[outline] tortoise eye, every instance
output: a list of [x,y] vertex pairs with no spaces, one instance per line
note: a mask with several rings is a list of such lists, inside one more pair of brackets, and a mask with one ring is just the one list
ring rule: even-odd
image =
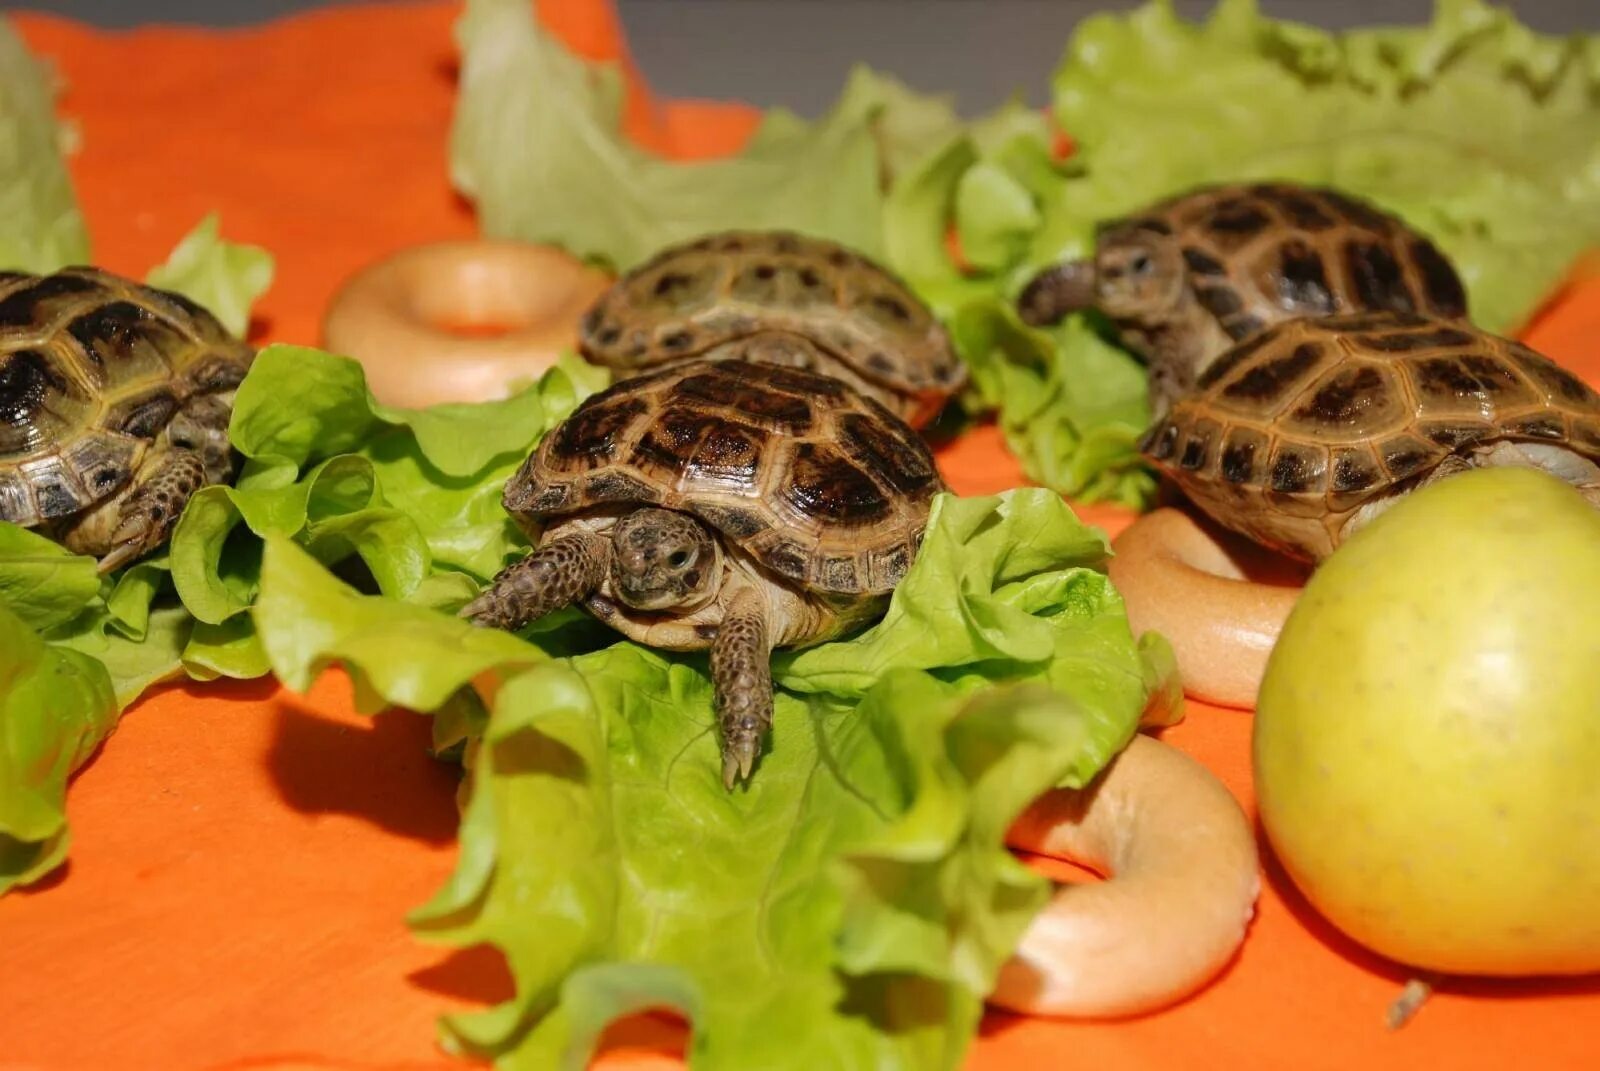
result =
[[668,557],[667,561],[669,565],[674,568],[681,568],[688,564],[690,559],[690,553],[685,550],[678,550],[671,553]]
[[1153,261],[1147,254],[1141,253],[1134,257],[1130,264],[1130,270],[1133,275],[1141,277],[1148,275],[1153,267]]

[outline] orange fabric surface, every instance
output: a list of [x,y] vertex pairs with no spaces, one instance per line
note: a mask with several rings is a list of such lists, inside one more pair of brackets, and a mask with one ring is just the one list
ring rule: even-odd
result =
[[[402,916],[436,890],[454,863],[453,775],[425,756],[426,721],[403,711],[366,719],[351,712],[345,681],[333,673],[302,698],[264,682],[169,686],[141,701],[74,785],[68,809],[74,837],[70,865],[41,885],[0,900],[0,1068],[283,1068],[444,1069],[463,1065],[434,1047],[437,1014],[506,998],[511,982],[494,953],[431,948],[409,935]],[[238,33],[156,29],[111,35],[39,15],[18,19],[29,45],[57,61],[68,85],[61,107],[82,126],[83,149],[72,165],[101,264],[141,275],[206,211],[221,210],[226,235],[267,245],[278,255],[278,280],[259,308],[260,339],[314,341],[323,305],[348,272],[407,243],[471,234],[474,222],[445,179],[446,134],[452,98],[451,4],[350,7]],[[1451,983],[1404,1032],[1387,1033],[1381,1020],[1405,973],[1355,948],[1315,917],[1270,863],[1257,918],[1240,956],[1217,983],[1175,1009],[1119,1023],[1048,1022],[991,1014],[968,1064],[983,1071],[1040,1066],[1099,1068],[1600,1067],[1600,981]],[[727,151],[749,132],[753,113],[737,106],[652,104],[641,87],[630,98],[629,129],[647,145],[685,155]],[[1197,705],[1165,738],[1199,757],[1251,809],[1247,714]],[[1576,286],[1531,332],[1535,345],[1600,380],[1600,280]],[[978,429],[940,459],[959,491],[984,493],[1020,482],[993,429]],[[605,1067],[675,1068],[681,1028],[645,1017],[612,1030]],[[620,55],[619,26],[600,0],[543,5],[542,16],[587,56]],[[1089,516],[1114,527],[1127,517],[1102,508]]]

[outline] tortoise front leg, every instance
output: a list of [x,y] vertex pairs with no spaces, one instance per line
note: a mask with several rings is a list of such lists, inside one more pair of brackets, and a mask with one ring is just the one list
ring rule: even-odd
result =
[[60,534],[63,544],[77,552],[99,556],[98,572],[104,574],[140,558],[162,545],[169,537],[190,496],[208,481],[205,463],[197,452],[159,444],[147,454],[134,476],[121,492],[82,516]]
[[739,779],[747,779],[773,720],[773,693],[770,663],[772,647],[769,636],[766,600],[756,587],[743,587],[729,598],[711,650],[710,664],[722,738],[724,786],[730,790]]
[[460,615],[481,626],[515,630],[538,618],[585,598],[599,588],[609,569],[612,550],[611,541],[582,528],[540,546],[526,557],[504,568],[478,597],[460,611]]

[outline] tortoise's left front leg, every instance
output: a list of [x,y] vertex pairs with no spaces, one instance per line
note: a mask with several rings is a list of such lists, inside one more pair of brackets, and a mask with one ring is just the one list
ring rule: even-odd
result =
[[768,619],[768,603],[758,588],[743,586],[729,597],[711,651],[710,663],[722,740],[724,785],[729,791],[740,778],[747,780],[773,721],[773,692],[770,663],[772,649]]
[[203,485],[226,482],[232,475],[233,456],[228,436],[232,393],[204,394],[193,397],[174,415],[136,477],[120,507],[117,526],[110,535],[112,546],[98,568],[102,574],[149,553],[167,541],[190,497]]

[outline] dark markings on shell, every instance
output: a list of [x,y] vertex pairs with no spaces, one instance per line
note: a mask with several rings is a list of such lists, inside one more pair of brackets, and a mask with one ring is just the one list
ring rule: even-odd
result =
[[798,272],[798,278],[802,286],[809,290],[821,287],[823,283],[821,276],[811,267],[802,267]]
[[1254,441],[1229,442],[1223,452],[1220,465],[1222,478],[1229,483],[1238,484],[1249,483],[1254,473],[1254,461],[1257,445]]
[[67,516],[84,507],[78,496],[61,474],[53,472],[33,478],[33,483],[39,514],[46,519]]
[[838,591],[858,590],[863,586],[860,579],[857,561],[853,556],[829,556],[821,562],[820,577],[821,585],[826,589]]
[[190,383],[197,389],[204,392],[221,391],[238,387],[247,375],[248,369],[241,361],[223,359],[214,359],[206,361],[189,372],[187,377]]
[[1378,351],[1396,353],[1435,348],[1469,346],[1475,342],[1475,336],[1461,329],[1446,326],[1424,331],[1410,332],[1383,332],[1361,336],[1356,342],[1360,346]]
[[782,541],[762,552],[760,559],[764,565],[776,572],[791,579],[803,581],[807,574],[807,556],[804,548],[791,541]]
[[688,505],[687,509],[730,537],[741,541],[749,539],[768,529],[768,524],[759,512],[715,503],[694,502]]
[[1235,380],[1222,388],[1223,395],[1234,400],[1263,401],[1277,396],[1322,360],[1323,348],[1317,343],[1307,342],[1299,345],[1288,354],[1263,360],[1253,367],[1249,368]]
[[178,336],[171,328],[157,322],[147,310],[130,302],[116,301],[95,308],[79,316],[67,325],[67,331],[79,344],[92,363],[103,368],[105,358],[114,360],[130,357],[139,341],[149,335],[152,343],[158,347]]
[[1421,426],[1419,429],[1426,438],[1438,445],[1453,450],[1470,445],[1488,436],[1492,430],[1485,425],[1473,424],[1436,423]]
[[1405,435],[1399,435],[1393,439],[1388,439],[1378,445],[1378,453],[1389,472],[1390,479],[1401,480],[1430,466],[1439,453],[1421,440]]
[[1352,492],[1366,490],[1378,484],[1383,476],[1369,454],[1360,450],[1345,450],[1338,453],[1333,463],[1332,489],[1337,492]]
[[759,465],[762,436],[760,432],[732,422],[719,420],[710,424],[693,458],[691,468],[695,477],[748,485],[754,485]]
[[1380,398],[1385,385],[1385,377],[1376,369],[1368,365],[1337,372],[1294,412],[1296,419],[1328,426],[1352,424]]
[[1326,476],[1326,462],[1321,452],[1288,444],[1279,448],[1273,460],[1270,475],[1270,486],[1273,491],[1289,494],[1320,490]]
[[629,502],[652,503],[660,501],[661,495],[655,487],[632,477],[625,473],[613,470],[604,470],[587,477],[584,486],[585,499],[592,502]]
[[1415,302],[1406,284],[1400,265],[1386,244],[1379,242],[1356,240],[1345,244],[1346,265],[1360,305],[1376,309],[1415,310]]
[[59,370],[55,368],[45,353],[35,350],[21,350],[0,358],[0,422],[19,430],[30,424],[45,407],[50,396],[67,391],[68,383]]
[[1505,423],[1504,430],[1507,436],[1559,441],[1567,437],[1565,425],[1560,417],[1552,414],[1538,414]]
[[1393,220],[1388,216],[1367,202],[1329,189],[1320,189],[1319,195],[1349,221],[1372,230],[1384,231],[1393,225]]
[[669,299],[676,291],[685,287],[691,282],[691,277],[685,273],[668,271],[658,277],[652,289],[653,295],[658,298]]
[[1433,357],[1417,360],[1413,366],[1417,388],[1425,395],[1447,400],[1484,399],[1498,387],[1507,386],[1492,380],[1487,382],[1473,371],[1463,359],[1456,357]]
[[1208,459],[1210,440],[1208,436],[1196,433],[1191,435],[1186,441],[1178,463],[1181,468],[1192,471],[1198,470],[1204,467]]
[[637,456],[670,471],[684,470],[699,444],[710,428],[722,420],[719,416],[694,409],[669,406],[653,419],[636,447]]
[[1206,310],[1219,319],[1230,316],[1241,311],[1242,303],[1237,293],[1228,286],[1197,287],[1196,296],[1200,303]]
[[878,486],[835,448],[827,444],[806,442],[796,448],[790,470],[782,492],[783,496],[804,515],[834,523],[867,524],[887,517],[893,505]]
[[574,460],[594,465],[613,459],[617,452],[619,438],[646,409],[646,400],[635,397],[618,397],[609,390],[591,398],[563,422],[555,436],[552,449],[558,459]]
[[41,304],[58,298],[87,293],[99,289],[99,285],[93,280],[71,274],[59,273],[38,278],[36,282],[15,291],[0,301],[0,328],[36,327]]
[[763,281],[767,281],[773,279],[776,275],[778,270],[776,266],[771,264],[759,264],[753,269],[753,273],[756,278]]
[[[799,368],[783,367],[763,369],[761,374],[765,383],[776,389],[799,395],[838,399],[843,397],[847,388],[837,378]],[[736,363],[730,366],[733,372],[743,375],[749,375],[747,367]]]
[[800,248],[797,237],[789,233],[778,233],[774,239],[774,247],[777,252],[785,254],[794,254],[799,252]]
[[1284,243],[1280,248],[1275,279],[1280,304],[1286,309],[1309,314],[1322,314],[1331,312],[1337,307],[1326,276],[1322,258],[1315,249],[1301,239],[1295,239]]
[[865,358],[865,363],[875,371],[885,374],[892,373],[894,369],[894,363],[887,354],[881,351],[874,351]]
[[1467,300],[1463,285],[1454,268],[1430,241],[1419,237],[1412,239],[1410,246],[1411,256],[1421,274],[1425,292],[1432,310],[1439,315],[1450,318],[1465,317],[1467,309]]
[[668,350],[683,350],[690,346],[694,340],[694,333],[686,328],[663,335],[659,340],[659,345]]
[[[806,399],[766,387],[759,381],[750,381],[729,373],[720,366],[715,370],[686,377],[676,386],[675,393],[709,402],[761,420],[789,432],[799,432],[812,422],[812,409]],[[807,383],[819,383],[826,394],[838,391],[837,381],[791,369],[779,370],[763,368],[769,383],[780,387],[795,380],[783,377],[797,377]]]
[[1212,276],[1226,276],[1226,268],[1221,262],[1197,248],[1187,247],[1182,250],[1183,258],[1188,269],[1197,275]]
[[930,488],[937,479],[935,467],[921,439],[913,436],[901,437],[891,431],[896,426],[884,420],[873,420],[861,414],[844,415],[840,422],[841,444],[852,460],[880,476],[899,492],[910,494]]
[[882,590],[894,587],[903,579],[911,564],[911,553],[905,546],[896,546],[874,556],[873,566],[878,587]]
[[1336,218],[1328,213],[1314,198],[1285,187],[1274,187],[1270,195],[1271,199],[1292,225],[1305,231],[1316,232],[1328,229],[1336,224]]
[[1513,343],[1508,348],[1510,355],[1527,374],[1558,399],[1575,404],[1592,405],[1600,404],[1600,398],[1581,380],[1548,358],[1519,343]]
[[1270,218],[1260,208],[1246,200],[1230,199],[1218,203],[1206,223],[1211,232],[1237,238],[1247,237],[1258,233],[1271,224]]
[[912,318],[912,314],[903,301],[893,296],[880,294],[870,298],[872,306],[893,320],[900,323],[908,323]]
[[1153,426],[1145,432],[1138,444],[1140,451],[1156,461],[1164,461],[1170,458],[1175,450],[1179,431],[1176,425],[1169,422],[1162,422]]
[[221,334],[225,333],[220,324],[208,310],[182,294],[174,291],[151,287],[151,291],[170,302],[202,327],[208,328],[214,333]]
[[1240,364],[1249,358],[1272,338],[1267,333],[1261,333],[1232,347],[1207,366],[1198,379],[1198,386],[1203,389],[1213,386]]

